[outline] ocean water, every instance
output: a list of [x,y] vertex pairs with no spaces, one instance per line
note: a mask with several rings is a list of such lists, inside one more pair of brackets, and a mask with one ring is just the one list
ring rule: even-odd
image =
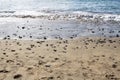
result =
[[0,0],[0,17],[9,17],[26,18],[26,17],[33,18],[47,18],[58,18],[59,16],[59,19],[67,18],[68,19],[91,19],[93,20],[97,18],[97,19],[110,20],[120,21],[120,0]]
[[81,11],[86,12],[101,13],[107,13],[116,14],[120,14],[120,0],[0,0],[0,11],[16,11],[23,10],[36,11],[47,10],[66,11]]

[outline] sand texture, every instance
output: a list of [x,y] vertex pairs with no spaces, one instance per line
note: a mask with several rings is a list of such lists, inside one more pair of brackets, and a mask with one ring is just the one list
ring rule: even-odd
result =
[[65,40],[16,40],[0,40],[0,80],[120,80],[120,38],[79,38],[81,39]]

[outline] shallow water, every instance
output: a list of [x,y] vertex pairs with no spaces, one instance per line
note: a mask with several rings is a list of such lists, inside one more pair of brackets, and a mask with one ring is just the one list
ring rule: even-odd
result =
[[109,22],[105,23],[99,23],[95,24],[90,22],[91,23],[85,22],[81,22],[73,20],[69,21],[61,20],[52,20],[54,21],[48,20],[32,19],[26,19],[10,18],[4,18],[0,20],[0,37],[1,39],[5,38],[16,39],[65,39],[81,37],[112,37],[119,37],[120,35],[120,23],[114,23],[114,24]]

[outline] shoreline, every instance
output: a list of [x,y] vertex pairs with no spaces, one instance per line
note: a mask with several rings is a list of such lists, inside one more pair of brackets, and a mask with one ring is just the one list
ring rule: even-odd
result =
[[4,18],[0,19],[0,38],[7,39],[38,39],[67,39],[71,38],[88,37],[86,36],[95,37],[119,37],[120,35],[120,25],[117,21],[117,23],[111,22],[100,22],[98,21],[97,23],[93,22],[86,22],[71,20],[52,20],[36,19],[32,19],[26,18],[28,19],[12,18]]
[[70,20],[45,20],[26,18],[23,19],[19,18],[0,18],[0,37],[4,39],[0,39],[0,80],[114,80],[119,80],[120,78],[120,29],[120,25],[119,23],[109,22],[85,22]]
[[0,0],[0,80],[120,80],[120,0]]

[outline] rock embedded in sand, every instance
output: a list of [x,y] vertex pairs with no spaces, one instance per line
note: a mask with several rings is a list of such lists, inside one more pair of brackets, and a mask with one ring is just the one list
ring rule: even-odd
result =
[[117,68],[117,66],[118,65],[114,64],[113,63],[112,68]]
[[19,35],[19,39],[22,39],[21,35],[20,37]]
[[4,37],[3,40],[6,40],[7,38],[8,37]]
[[15,33],[12,34],[15,36],[17,36],[17,34]]
[[56,52],[58,51],[54,49],[53,51]]
[[30,45],[31,49],[32,48],[36,46],[33,44]]
[[7,63],[15,62],[13,60],[6,60]]
[[54,58],[55,60],[59,60],[59,58]]
[[120,37],[117,33],[116,37]]
[[46,38],[48,37],[44,37],[44,40],[48,39]]
[[22,77],[22,75],[21,74],[17,74],[16,75],[15,74],[13,78],[15,79],[18,79]]
[[0,70],[0,73],[8,73],[10,71],[8,71],[4,69],[5,70]]
[[22,29],[25,29],[25,27],[22,27]]
[[32,36],[29,37],[32,38]]
[[116,78],[114,74],[109,74],[105,76],[108,80],[118,80],[120,79]]
[[70,37],[70,39],[73,39],[73,37]]
[[45,45],[48,46],[48,44]]
[[27,50],[31,50],[31,48],[26,48]]
[[3,53],[3,55],[6,55],[6,53]]
[[92,33],[95,33],[95,31],[92,31]]
[[53,80],[55,78],[53,77],[48,77],[48,79],[46,80]]
[[45,67],[51,67],[51,65],[45,65]]
[[41,60],[39,60],[38,63],[38,65],[42,65],[46,63],[45,62]]
[[11,52],[15,52],[17,50],[11,50]]

